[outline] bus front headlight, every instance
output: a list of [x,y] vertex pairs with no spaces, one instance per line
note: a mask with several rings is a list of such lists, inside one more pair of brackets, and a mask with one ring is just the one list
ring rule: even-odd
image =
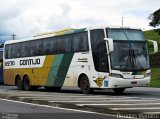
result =
[[151,75],[151,73],[147,73],[146,72],[145,77],[150,77]]

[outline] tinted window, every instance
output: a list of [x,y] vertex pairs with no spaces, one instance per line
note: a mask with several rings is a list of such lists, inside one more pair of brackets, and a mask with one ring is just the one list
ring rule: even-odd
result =
[[91,40],[92,52],[93,58],[95,69],[96,71],[103,72],[109,72],[108,57],[107,53],[106,55],[107,50],[106,52],[106,47],[104,39],[105,35],[104,37],[104,30],[92,30],[91,33]]
[[34,40],[36,41],[31,41],[30,55],[31,56],[35,56],[42,55],[43,54],[42,41],[43,40]]
[[61,53],[59,54],[63,53],[66,53],[66,44],[64,38],[65,37],[57,37],[56,40],[57,41],[56,46],[56,53],[58,54]]
[[6,45],[5,48],[5,57],[6,59],[11,58],[12,54],[12,45]]
[[83,33],[81,33],[75,34],[73,36],[73,42],[72,40],[73,44],[72,43],[73,50],[74,52],[87,51],[89,50],[88,43],[87,32]]
[[5,48],[5,57],[7,60],[8,56],[8,51],[9,53],[8,49],[9,51],[9,45],[6,45]]
[[8,58],[12,58],[12,45],[9,45],[8,50]]
[[30,42],[22,42],[24,43],[20,43],[21,47],[21,57],[28,57],[30,55],[29,52],[30,46]]
[[92,50],[93,52],[97,52],[98,48],[98,44],[103,41],[104,41],[104,36],[105,38],[104,34],[104,30],[92,30],[91,33],[91,40]]
[[11,46],[13,47],[12,52],[12,56],[13,58],[17,58],[20,57],[21,49],[21,45],[18,43],[14,44]]
[[107,29],[108,33],[108,37],[113,39],[114,40],[133,40],[140,41],[144,41],[144,39],[143,34],[141,30],[127,29]]
[[44,54],[51,54],[55,53],[55,50],[56,44],[55,44],[56,42],[55,38],[51,37],[53,38],[47,38],[43,39],[43,50]]
[[66,49],[66,53],[68,53],[72,52],[72,47],[71,40],[72,42],[71,36],[65,36],[64,38],[64,42],[66,46],[65,45]]

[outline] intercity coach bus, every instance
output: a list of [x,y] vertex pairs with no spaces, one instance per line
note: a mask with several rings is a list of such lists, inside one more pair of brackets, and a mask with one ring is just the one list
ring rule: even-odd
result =
[[108,88],[112,89],[116,93],[121,93],[127,88],[148,86],[150,82],[150,75],[151,73],[149,61],[149,56],[146,41],[143,35],[142,30],[136,28],[117,26],[108,26],[104,27],[95,27],[76,29],[65,29],[61,31],[40,34],[29,39],[15,40],[6,41],[4,45],[4,83],[10,85],[16,85],[18,89],[23,90],[29,90],[34,89],[38,87],[44,87],[48,90],[59,90],[63,87],[79,87],[83,93],[87,94],[92,92],[95,89],[104,89]]

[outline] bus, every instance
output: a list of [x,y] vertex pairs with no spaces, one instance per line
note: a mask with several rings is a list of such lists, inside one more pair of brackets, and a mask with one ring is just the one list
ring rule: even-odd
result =
[[0,44],[0,84],[3,84],[3,49]]
[[79,87],[84,94],[88,94],[97,89],[112,89],[116,93],[122,93],[126,88],[139,87],[144,87],[149,86],[151,76],[151,72],[149,60],[149,57],[146,40],[144,38],[142,30],[138,28],[127,27],[121,26],[105,26],[101,27],[92,27],[86,28],[72,29],[72,28],[54,32],[43,33],[28,39],[14,40],[6,41],[4,45],[4,83],[10,85],[16,85],[18,89],[23,90],[30,90],[35,89],[38,87],[43,87],[48,90],[58,91],[63,87]]

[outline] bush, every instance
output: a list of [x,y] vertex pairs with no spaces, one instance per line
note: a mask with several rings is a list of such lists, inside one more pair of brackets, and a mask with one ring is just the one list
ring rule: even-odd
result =
[[154,54],[150,54],[150,61],[151,67],[160,67],[160,52]]

